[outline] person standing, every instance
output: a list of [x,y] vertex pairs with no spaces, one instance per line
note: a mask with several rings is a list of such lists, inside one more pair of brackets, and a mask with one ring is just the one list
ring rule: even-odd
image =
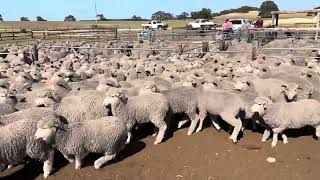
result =
[[263,25],[264,23],[261,17],[259,15],[257,22],[256,20],[255,27],[258,28],[263,28]]
[[233,30],[233,26],[232,21],[231,23],[229,19],[227,19],[224,23],[222,27],[222,30],[225,32],[232,32]]

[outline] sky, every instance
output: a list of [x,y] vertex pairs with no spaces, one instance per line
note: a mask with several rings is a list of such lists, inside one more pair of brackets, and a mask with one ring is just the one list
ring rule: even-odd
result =
[[[218,12],[222,10],[239,7],[244,5],[255,6],[259,7],[264,0],[0,0],[0,14],[3,16],[4,20],[20,20],[20,17],[24,16],[29,17],[30,20],[35,20],[36,16],[41,16],[48,20],[63,20],[65,16],[70,14],[75,16],[78,19],[84,20],[95,19],[95,2],[96,4],[98,14],[104,14],[105,18],[114,19],[131,18],[134,14],[143,18],[150,18],[153,12],[160,10],[172,13],[176,15],[185,12],[197,11],[203,8],[209,8],[214,12]],[[320,0],[274,0],[281,10],[296,10],[311,9],[320,5]]]

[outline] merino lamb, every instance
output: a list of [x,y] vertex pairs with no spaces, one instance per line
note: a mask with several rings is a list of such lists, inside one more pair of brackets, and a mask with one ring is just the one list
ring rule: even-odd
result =
[[109,109],[104,106],[103,103],[105,97],[105,93],[93,90],[88,90],[90,91],[81,91],[76,95],[74,95],[68,96],[62,99],[56,110],[56,112],[66,118],[69,123],[76,122],[81,122],[92,119],[97,119],[106,116],[108,116],[109,112]]
[[[232,126],[235,127],[230,137],[235,144],[237,141],[238,135],[242,127],[241,114],[248,112],[249,108],[247,103],[238,95],[234,93],[229,92],[220,90],[215,90],[205,91],[199,91],[198,103],[200,122],[197,130],[195,131],[198,132],[202,130],[203,122],[207,115],[209,113],[213,115],[220,115],[222,119]],[[215,127],[219,127],[219,125],[215,125],[217,122],[212,121]]]
[[[316,131],[316,136],[320,138],[320,102],[316,100],[310,99],[305,99],[290,103],[273,103],[266,97],[258,97],[255,100],[255,104],[251,108],[252,113],[257,113],[263,118],[259,120],[261,125],[265,125],[267,128],[264,133],[262,140],[263,142],[267,140],[270,135],[270,130],[274,131],[273,132],[273,136],[272,147],[276,146],[278,139],[278,134],[282,134],[284,130],[291,128],[298,129],[308,125],[315,127]],[[287,137],[283,133],[282,135],[283,141],[285,144],[288,143]]]
[[97,170],[106,163],[111,160],[115,158],[118,153],[125,147],[125,143],[127,138],[127,130],[125,125],[123,121],[116,117],[104,117],[99,119],[79,123],[63,124],[59,119],[55,118],[44,118],[38,122],[37,127],[35,135],[34,134],[35,139],[42,139],[49,144],[57,148],[69,161],[73,161],[72,156],[74,156],[75,160],[75,169],[80,169],[82,164],[82,160],[90,153],[102,153],[105,155],[94,162],[94,166]]
[[[0,143],[0,164],[5,166],[18,164],[22,162],[25,157],[28,156],[34,159],[44,161],[43,169],[44,173],[44,178],[48,177],[52,169],[53,160],[54,152],[52,148],[48,144],[43,141],[34,139],[34,135],[36,131],[36,126],[38,118],[44,117],[51,118],[56,116],[52,111],[41,114],[45,116],[34,116],[29,113],[34,110],[28,110],[24,112],[18,112],[1,117],[1,124],[6,126],[0,126],[0,137],[2,140]],[[9,123],[6,125],[4,124]]]
[[164,137],[167,126],[165,119],[170,107],[168,100],[161,94],[157,93],[150,93],[132,97],[127,98],[124,93],[120,90],[115,89],[107,93],[105,99],[103,103],[106,107],[110,107],[113,115],[119,117],[125,121],[128,132],[128,138],[127,143],[130,143],[131,135],[130,131],[136,123],[140,124],[143,123],[152,122],[159,130],[157,137],[154,144],[158,144],[161,143]]

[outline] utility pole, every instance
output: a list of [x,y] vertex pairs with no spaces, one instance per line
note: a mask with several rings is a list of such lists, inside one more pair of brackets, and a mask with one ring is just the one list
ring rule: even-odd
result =
[[96,18],[96,25],[98,25],[98,20],[97,17],[98,19],[97,14],[98,16],[97,11],[96,2],[94,1],[95,10]]

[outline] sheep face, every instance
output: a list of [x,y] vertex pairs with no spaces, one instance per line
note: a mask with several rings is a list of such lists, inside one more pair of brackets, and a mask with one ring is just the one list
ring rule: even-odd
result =
[[253,105],[252,105],[250,109],[252,113],[257,113],[261,116],[265,116],[263,115],[265,114],[268,107],[269,106],[273,103],[272,102],[269,98],[265,97],[258,97],[254,100],[255,104]]
[[48,143],[52,143],[52,139],[53,139],[56,133],[57,129],[58,126],[59,128],[60,122],[57,118],[47,117],[43,117],[37,124],[37,129],[35,135],[35,139],[41,139]]
[[240,91],[244,91],[248,90],[250,86],[250,82],[248,80],[244,79],[240,79],[239,81],[238,79],[234,85],[233,89],[236,90]]
[[41,139],[47,142],[51,142],[49,141],[54,137],[56,130],[57,129],[53,127],[51,128],[38,128],[35,134],[35,139]]
[[112,93],[107,93],[107,95],[103,102],[103,105],[107,107],[110,107],[120,102],[120,101],[124,101],[125,97],[123,93],[121,92],[110,92]]
[[288,83],[290,84],[283,85],[281,86],[285,89],[284,90],[283,92],[286,98],[289,102],[293,101],[297,96],[297,93],[300,88],[300,90],[303,88],[298,87],[300,86],[294,83]]

